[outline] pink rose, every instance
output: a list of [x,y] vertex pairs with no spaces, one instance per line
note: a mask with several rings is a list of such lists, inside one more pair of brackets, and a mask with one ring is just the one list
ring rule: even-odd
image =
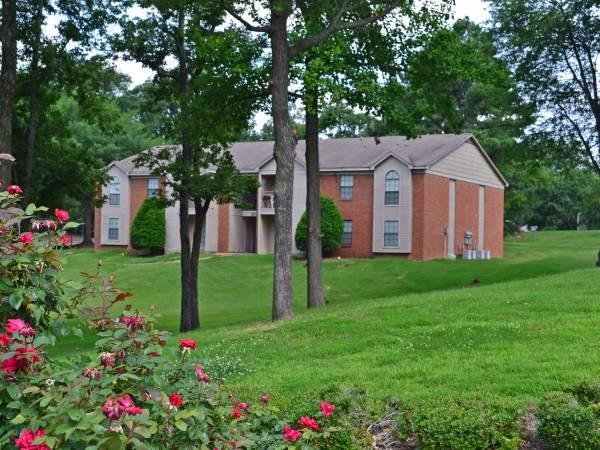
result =
[[302,437],[302,431],[291,428],[290,426],[286,424],[283,428],[283,436],[282,434],[283,439],[293,442],[295,442]]
[[22,243],[27,245],[32,244],[33,238],[33,233],[31,232],[25,232],[27,233],[23,233],[19,238],[19,241]]
[[66,245],[64,246],[70,245],[72,241],[71,237],[67,235],[63,235],[60,240],[62,245]]
[[50,450],[50,447],[44,443],[40,444],[33,444],[39,437],[45,436],[45,432],[43,429],[39,429],[34,432],[30,430],[25,430],[21,431],[19,438],[15,438],[15,443],[19,448],[21,450]]
[[55,215],[58,220],[62,222],[65,222],[69,220],[70,216],[68,212],[67,211],[56,208],[55,211]]
[[328,402],[321,401],[320,404],[320,408],[326,418],[332,416],[335,408],[335,405],[327,403]]
[[19,195],[23,192],[19,185],[10,185],[7,187],[7,191],[9,195]]
[[181,339],[179,344],[179,348],[183,350],[184,349],[189,349],[196,350],[197,346],[197,344],[196,340],[192,339]]
[[242,417],[242,413],[237,409],[233,408],[231,411],[231,415],[234,419],[238,420]]
[[11,334],[18,332],[25,327],[28,326],[27,323],[22,320],[23,319],[8,319],[7,323],[5,326],[6,331]]
[[317,431],[320,429],[316,420],[309,417],[303,416],[302,416],[298,423],[301,427]]
[[169,401],[171,405],[175,408],[180,408],[183,404],[183,399],[181,395],[178,393],[174,392],[169,395]]

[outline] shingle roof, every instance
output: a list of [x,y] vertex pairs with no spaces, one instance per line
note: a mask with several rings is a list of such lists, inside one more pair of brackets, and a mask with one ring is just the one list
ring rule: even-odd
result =
[[[325,139],[320,141],[320,164],[321,170],[342,170],[346,169],[363,170],[369,170],[392,154],[412,168],[427,168],[473,137],[471,134],[435,134],[433,135],[424,135],[414,139],[397,136],[378,137],[379,144],[373,137],[362,138]],[[260,167],[271,159],[274,145],[272,141],[234,143],[230,149],[239,170],[243,172],[257,172]],[[149,170],[144,167],[136,167],[134,161],[135,155],[113,163],[132,176],[150,176]],[[305,140],[300,140],[295,151],[299,161],[304,162],[305,146]],[[168,148],[179,150],[180,146],[156,146],[145,151],[150,151]]]

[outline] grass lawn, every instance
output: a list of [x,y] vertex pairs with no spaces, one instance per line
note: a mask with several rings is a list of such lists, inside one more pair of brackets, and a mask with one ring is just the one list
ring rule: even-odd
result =
[[[249,395],[268,390],[281,399],[335,384],[365,388],[377,399],[394,395],[414,403],[433,397],[469,395],[509,397],[524,403],[537,399],[544,390],[569,382],[598,377],[600,330],[600,271],[592,268],[600,241],[600,232],[546,232],[506,241],[506,259],[488,261],[434,261],[419,263],[396,258],[378,258],[371,260],[331,260],[324,263],[328,308],[306,312],[304,289],[305,268],[302,261],[295,264],[296,319],[277,324],[269,324],[271,295],[271,257],[258,255],[222,257],[208,255],[201,261],[200,278],[202,331],[194,334],[202,341],[199,356],[217,371],[227,372],[234,387]],[[92,271],[97,257],[103,258],[105,270],[116,275],[118,286],[136,292],[132,302],[141,309],[154,304],[163,316],[161,326],[176,331],[178,319],[178,260],[176,255],[153,258],[131,258],[114,251],[75,250],[67,253],[66,275],[75,277],[79,271]],[[60,346],[63,350],[86,344],[68,340]],[[226,353],[225,363],[217,357]]]

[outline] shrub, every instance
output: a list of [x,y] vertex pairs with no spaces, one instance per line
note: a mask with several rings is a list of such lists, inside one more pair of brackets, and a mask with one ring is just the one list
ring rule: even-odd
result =
[[[321,228],[322,250],[324,254],[332,252],[340,247],[343,234],[343,220],[339,210],[331,198],[321,196]],[[300,250],[305,252],[308,232],[308,223],[307,212],[305,211],[298,224],[296,230],[295,239],[296,247]]]
[[554,449],[591,449],[600,448],[600,405],[597,401],[597,385],[589,384],[582,384],[565,392],[555,391],[545,395],[538,408],[538,432],[548,443]]
[[166,230],[165,215],[164,207],[157,198],[146,198],[141,206],[134,220],[131,230],[131,244],[136,249],[149,249],[153,251],[164,251]]
[[425,406],[416,411],[412,419],[414,430],[418,438],[419,448],[423,450],[436,449],[498,449],[515,450],[520,448],[522,427],[519,419],[521,415],[520,408],[510,403],[485,403],[479,400],[459,400],[455,401],[439,401]]
[[[82,295],[82,286],[67,282],[61,278],[62,264],[59,255],[59,248],[70,243],[67,231],[80,225],[74,222],[69,222],[69,213],[57,208],[49,219],[33,220],[33,216],[48,215],[48,208],[29,205],[24,210],[19,207],[20,197],[20,188],[11,185],[7,191],[0,192],[0,251],[2,263],[0,267],[0,323],[4,323],[9,317],[17,317],[25,320],[40,331],[47,334],[46,339],[54,339],[55,335],[65,334],[69,330],[64,321],[50,321],[52,317],[70,318]],[[22,231],[28,224],[31,231]]]

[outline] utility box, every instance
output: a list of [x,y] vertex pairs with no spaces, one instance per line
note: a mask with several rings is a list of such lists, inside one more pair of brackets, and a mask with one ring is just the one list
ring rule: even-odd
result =
[[470,231],[466,231],[464,235],[464,244],[467,246],[472,246],[473,237],[473,233]]

